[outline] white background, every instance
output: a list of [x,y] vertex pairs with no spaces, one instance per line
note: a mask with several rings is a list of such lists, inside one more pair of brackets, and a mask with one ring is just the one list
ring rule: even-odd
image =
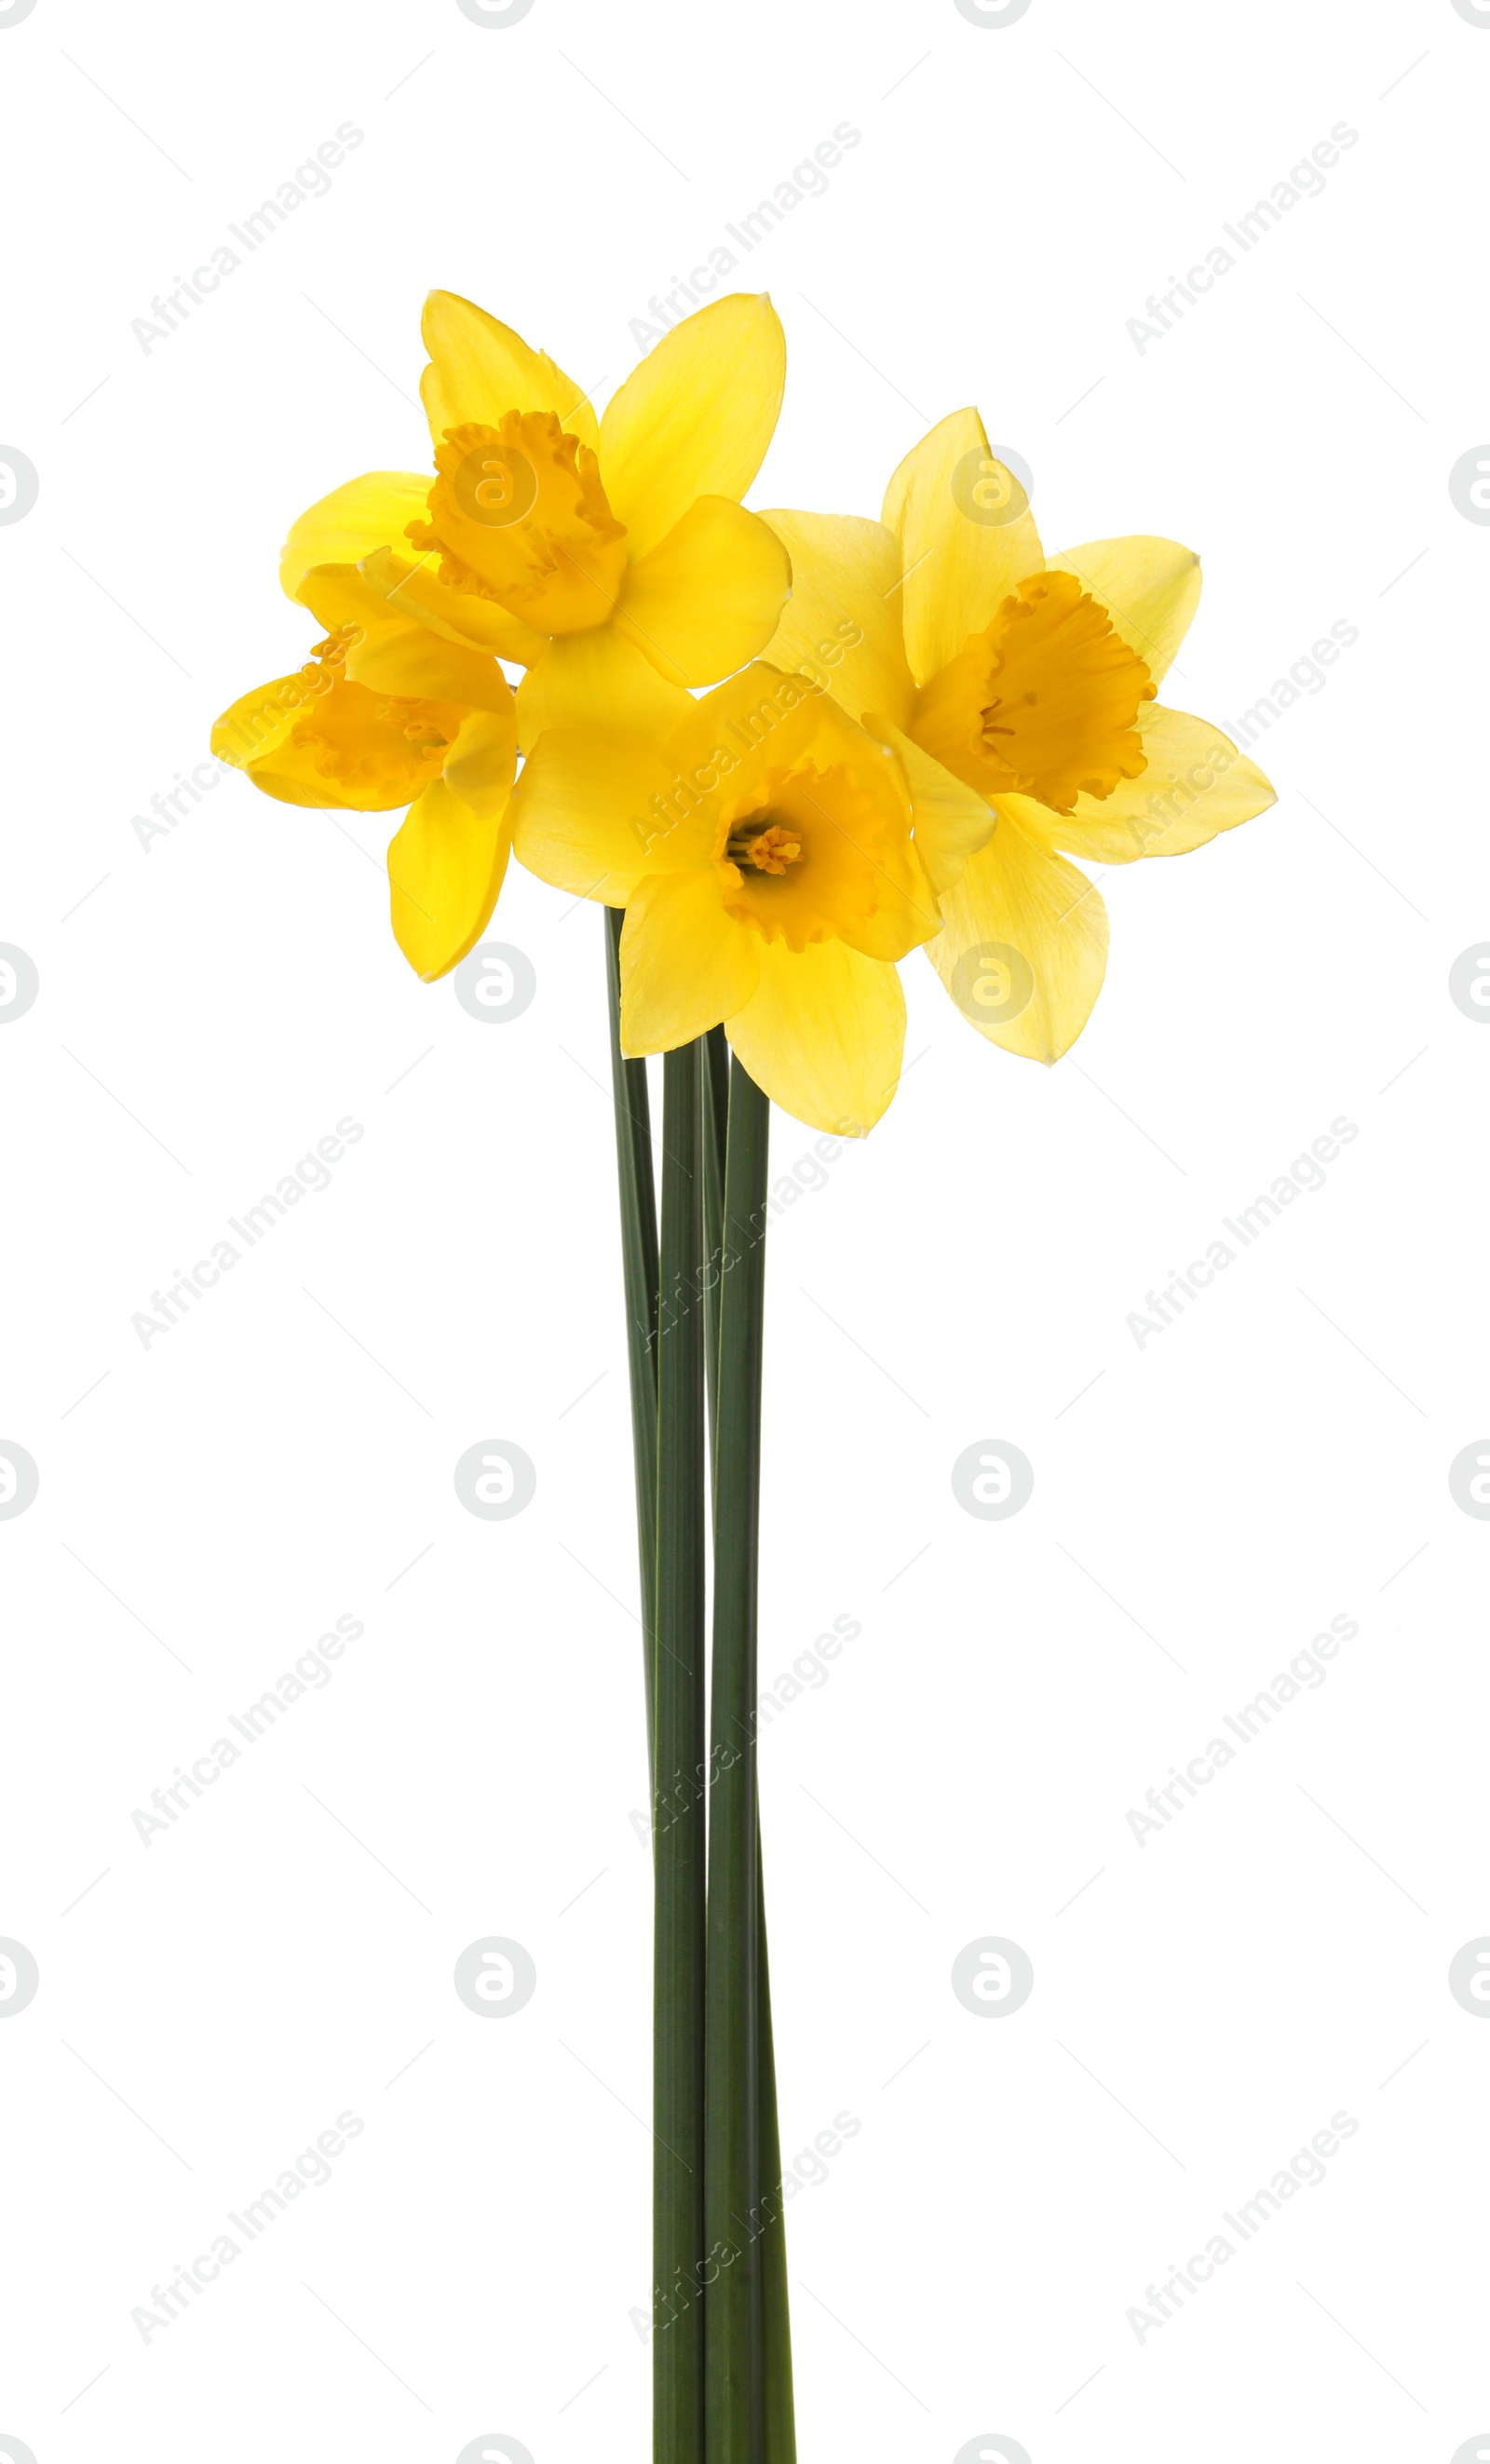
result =
[[[786,411],[753,501],[873,514],[899,456],[964,401],[1030,463],[1046,544],[1154,530],[1202,551],[1207,595],[1166,698],[1227,723],[1344,620],[1360,639],[1257,743],[1278,807],[1194,858],[1110,872],[1107,987],[1073,1056],[1048,1073],[986,1046],[913,957],[907,1079],[887,1116],[771,1233],[761,1664],[770,1680],[841,1616],[863,1631],[763,1738],[762,1784],[786,2153],[850,2113],[863,2127],[788,2209],[802,2457],[942,2463],[997,2434],[1040,2463],[1332,2456],[1443,2464],[1486,2426],[1485,2027],[1449,1995],[1450,1956],[1490,1927],[1484,1771],[1485,1529],[1450,1499],[1448,1463],[1486,1431],[1484,1033],[1449,1001],[1448,968],[1490,923],[1481,723],[1490,536],[1450,502],[1449,470],[1488,435],[1481,246],[1490,32],[1443,0],[1216,11],[1041,0],[1008,27],[925,6],[625,9],[547,0],[505,30],[431,0],[229,11],[47,0],[1,33],[7,343],[0,436],[36,466],[39,501],[0,538],[10,730],[0,935],[35,959],[41,996],[4,1034],[7,1272],[0,1431],[40,1464],[37,1502],[0,1529],[5,1602],[1,1930],[35,1952],[42,1989],[0,2033],[5,2207],[3,2431],[40,2459],[430,2458],[501,2432],[543,2463],[647,2454],[648,2355],[627,2313],[648,2299],[648,1859],[629,1450],[599,918],[513,869],[496,925],[537,971],[527,1015],[491,1027],[411,976],[387,931],[382,817],[320,818],[226,781],[147,852],[131,820],[202,758],[214,713],[311,648],[274,571],[289,518],[356,471],[426,465],[417,316],[431,284],[477,297],[604,395],[636,363],[628,322],[845,121],[863,140],[735,277],[774,294],[790,341]],[[146,1848],[130,1815],[344,1613],[366,1626],[333,1677]],[[1360,1627],[1315,1688],[1142,1848],[1125,1816],[1338,1615]],[[331,1177],[148,1351],[130,1319],[345,1114],[365,1130]],[[331,185],[148,354],[130,325],[345,121],[365,132]],[[130,2312],[346,2110],[363,2134],[174,2324],[142,2343]],[[1343,1114],[1358,1138],[1180,1320],[1139,1350],[1126,1317]],[[1140,353],[1125,326],[1341,121],[1359,143],[1171,333]],[[1139,2342],[1126,2315],[1340,2111],[1358,2132],[1175,2318]],[[540,1980],[525,2013],[484,2025],[451,1990],[456,1954],[486,1933],[524,1943]],[[953,1499],[952,1460],[982,1437],[1021,1446],[1037,1485],[1016,1520],[974,1521]],[[509,1524],[463,1512],[451,1466],[492,1435],[533,1456],[537,1501]],[[1035,1993],[997,2025],[953,1999],[953,1956],[991,1933],[1026,1947]],[[776,1115],[780,1171],[813,1140]]]

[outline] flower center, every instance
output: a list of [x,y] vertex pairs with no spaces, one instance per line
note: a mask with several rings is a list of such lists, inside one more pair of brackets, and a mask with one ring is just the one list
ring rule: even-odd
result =
[[1140,706],[1156,693],[1147,666],[1115,631],[1111,618],[1072,575],[1054,569],[1023,580],[1000,606],[993,622],[923,688],[917,698],[909,731],[916,742],[985,796],[1016,791],[1032,794],[1057,811],[1070,813],[1080,793],[1105,800],[1123,780],[1140,777],[1148,760],[1133,724]]
[[495,601],[537,630],[551,635],[584,630],[608,622],[614,611],[625,565],[624,526],[614,518],[601,482],[597,458],[547,411],[509,411],[495,428],[471,422],[447,430],[436,453],[437,476],[428,495],[427,520],[410,523],[406,535],[420,548],[440,554],[439,579],[455,589]]
[[790,866],[800,859],[802,853],[801,839],[791,826],[772,822],[769,826],[753,835],[756,824],[746,824],[741,831],[730,836],[726,850],[728,858],[736,866],[750,865],[758,870],[776,876],[782,876]]
[[390,696],[346,679],[343,671],[348,641],[343,632],[321,642],[301,672],[310,697],[291,730],[290,742],[297,749],[311,751],[318,773],[338,785],[360,809],[388,809],[410,803],[426,785],[442,774],[445,757],[465,715],[457,705]]
[[835,936],[858,943],[900,876],[898,841],[905,836],[905,823],[887,797],[846,765],[808,762],[767,772],[745,800],[724,809],[714,847],[726,912],[771,941],[783,941],[795,952]]

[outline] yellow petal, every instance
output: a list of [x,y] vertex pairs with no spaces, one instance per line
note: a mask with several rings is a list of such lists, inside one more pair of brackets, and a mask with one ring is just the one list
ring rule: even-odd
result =
[[947,930],[927,951],[961,1013],[990,1040],[1024,1057],[1051,1063],[1066,1050],[1084,1027],[1104,979],[1108,936],[1106,912],[1099,893],[1081,872],[1025,835],[1008,808],[1013,800],[1000,799],[998,825],[987,847],[971,858],[959,881],[941,902]]
[[1021,487],[990,452],[982,422],[974,408],[951,413],[906,457],[888,482],[882,517],[899,539],[906,577],[901,591],[906,649],[914,681],[923,686],[964,648],[969,636],[990,625],[999,605],[1019,581],[1043,569],[1041,542]]
[[1141,709],[1136,723],[1149,764],[1137,780],[1123,781],[1105,801],[1080,795],[1071,815],[1063,817],[1027,799],[1016,799],[1020,825],[1044,842],[1088,861],[1119,865],[1146,856],[1183,855],[1262,812],[1276,801],[1272,784],[1219,729],[1205,720],[1153,703]]
[[[653,801],[669,787],[670,776],[648,738],[617,730],[597,727],[547,730],[527,759],[514,793],[511,809],[515,847],[522,865],[558,889],[617,906],[625,906],[643,874],[662,869],[661,845],[668,838],[668,825],[653,809]],[[676,866],[676,854],[668,854],[669,869]]]
[[380,594],[355,565],[313,567],[303,578],[296,595],[329,633],[342,631],[350,637],[343,669],[348,679],[379,692],[407,699],[432,699],[502,714],[512,709],[512,690],[493,655],[437,634]]
[[213,723],[209,747],[216,758],[252,776],[253,766],[278,751],[308,695],[303,674],[276,678],[237,698]]
[[1178,543],[1155,537],[1136,536],[1086,543],[1048,557],[1046,565],[1075,574],[1085,590],[1109,612],[1118,634],[1144,661],[1155,685],[1161,681],[1184,639],[1201,594],[1199,557]]
[[516,764],[515,709],[510,701],[505,711],[477,711],[464,722],[444,764],[444,781],[480,817],[487,817],[504,807],[512,791]]
[[362,560],[360,567],[372,589],[387,601],[392,610],[414,618],[444,638],[481,649],[522,665],[532,665],[545,651],[547,637],[537,632],[493,601],[449,587],[439,581],[436,557],[432,551],[415,562],[390,549],[378,549]]
[[756,475],[777,425],[785,377],[785,341],[778,319],[767,296],[732,295],[705,306],[667,334],[611,399],[600,427],[601,475],[612,511],[628,528],[627,553],[638,559],[664,540],[697,496],[715,494],[738,501]]
[[995,828],[996,815],[982,796],[956,778],[884,715],[865,714],[866,731],[895,751],[905,771],[912,804],[914,843],[933,890],[942,892],[959,877],[969,858],[987,843]]
[[900,546],[895,535],[881,524],[855,517],[776,510],[762,516],[781,539],[791,560],[792,593],[776,634],[760,655],[781,670],[806,673],[814,682],[826,687],[854,718],[875,710],[901,727],[908,722],[914,693],[903,639]]
[[905,1035],[905,999],[894,964],[866,957],[830,939],[796,955],[778,942],[761,946],[759,985],[746,1004],[724,1023],[731,1045],[757,1085],[784,1111],[817,1130],[846,1137],[865,1135],[885,1111],[898,1083]]
[[388,848],[391,919],[396,941],[415,972],[427,982],[449,972],[475,945],[492,914],[506,869],[512,843],[510,823],[502,807],[479,814],[442,779],[426,787],[410,808]]
[[667,871],[639,882],[628,901],[621,946],[621,1036],[623,1050],[631,1057],[673,1049],[704,1033],[748,1001],[759,979],[761,944],[756,933],[725,914],[717,871],[712,866],[696,872]]
[[756,653],[773,631],[792,585],[791,565],[780,540],[760,517],[722,495],[698,496],[666,539],[626,571],[616,619],[617,627],[674,686],[706,686],[733,672]]
[[210,748],[218,758],[244,771],[257,789],[278,801],[308,808],[359,810],[367,808],[354,791],[342,787],[321,768],[315,744],[295,745],[290,739],[296,718],[318,699],[304,671],[276,679],[239,698],[213,725]]
[[363,643],[349,651],[346,669],[348,678],[393,696],[449,702],[487,712],[507,713],[514,705],[513,692],[500,667],[491,655],[450,644],[417,624],[395,625],[375,635],[370,629]]
[[421,329],[430,361],[420,388],[436,447],[448,429],[471,421],[495,427],[506,411],[548,410],[593,451],[597,442],[596,415],[579,386],[544,353],[533,350],[515,331],[458,295],[436,290],[427,296]]
[[295,598],[304,574],[314,566],[354,564],[376,549],[388,546],[407,550],[407,524],[425,516],[431,478],[415,473],[380,471],[351,480],[310,507],[293,525],[281,553],[280,581],[286,595]]
[[527,753],[545,730],[596,724],[658,737],[674,726],[694,706],[685,690],[665,680],[650,660],[610,626],[555,638],[521,681],[517,693],[519,740]]

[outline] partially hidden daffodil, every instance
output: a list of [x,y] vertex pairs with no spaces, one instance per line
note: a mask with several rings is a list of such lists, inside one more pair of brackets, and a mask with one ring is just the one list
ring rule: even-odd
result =
[[899,1075],[907,1012],[895,961],[943,930],[934,883],[956,875],[988,828],[983,801],[950,774],[861,728],[818,682],[756,662],[698,701],[679,691],[666,730],[559,728],[546,732],[527,759],[513,800],[514,845],[523,865],[558,888],[626,910],[620,948],[622,1048],[633,1057],[677,1047],[719,1023],[751,1077],[778,1106],[810,1125],[846,1136],[865,1134],[890,1102]]
[[932,867],[943,927],[925,946],[958,1008],[989,1038],[1013,1052],[1050,1063],[1070,1046],[1085,1023],[1105,977],[1108,922],[1099,891],[1066,856],[1105,866],[1190,851],[1261,812],[1275,800],[1268,781],[1215,725],[1159,704],[1155,696],[1199,602],[1200,569],[1194,553],[1162,538],[1137,537],[1096,541],[1046,558],[1021,484],[993,454],[975,410],[947,417],[903,460],[887,487],[881,522],[789,511],[766,514],[793,559],[794,594],[765,656],[781,667],[829,663],[834,698],[898,751],[915,794],[934,801],[958,781],[984,804],[983,834],[953,872]]
[[211,750],[279,801],[305,806],[372,811],[409,807],[388,848],[391,918],[396,940],[415,971],[427,979],[444,974],[471,950],[484,930],[500,889],[512,846],[507,807],[516,764],[516,721],[513,691],[493,655],[442,637],[396,608],[350,564],[318,566],[301,575],[296,595],[326,635],[299,670],[243,695],[215,722]]
[[295,522],[284,551],[280,579],[294,598],[306,572],[321,564],[358,564],[373,590],[437,635],[523,666],[517,715],[524,751],[545,727],[597,715],[646,727],[669,709],[666,687],[703,688],[734,671],[770,638],[790,587],[789,561],[776,534],[741,503],[774,433],[785,381],[785,337],[768,297],[734,294],[706,305],[668,332],[613,395],[600,420],[580,385],[506,325],[457,295],[435,291],[425,305],[422,333],[429,356],[422,385],[436,473],[373,472],[341,485]]

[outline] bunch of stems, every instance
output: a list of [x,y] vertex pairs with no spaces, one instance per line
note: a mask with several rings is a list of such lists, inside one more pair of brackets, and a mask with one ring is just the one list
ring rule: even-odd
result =
[[[653,2464],[796,2464],[778,2112],[762,1889],[756,1741],[761,1383],[769,1104],[716,1029],[665,1056],[660,1239],[646,1063],[622,1056],[619,1030],[620,912],[607,910],[607,967],[634,1450],[654,1861]],[[708,1617],[708,1549],[712,1536],[712,1650]]]

